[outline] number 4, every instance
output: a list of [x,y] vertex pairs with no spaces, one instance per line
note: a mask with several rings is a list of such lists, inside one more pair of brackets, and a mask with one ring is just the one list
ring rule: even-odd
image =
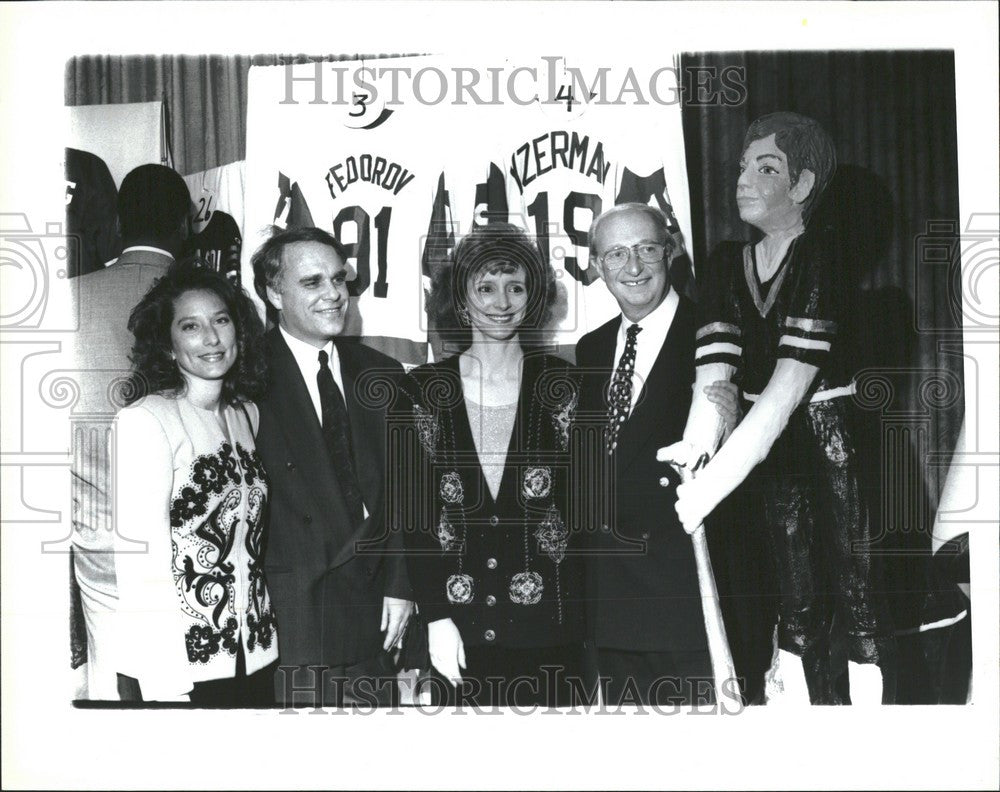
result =
[[567,112],[571,112],[574,99],[573,86],[571,85],[561,85],[555,97],[556,101],[566,101],[566,108]]

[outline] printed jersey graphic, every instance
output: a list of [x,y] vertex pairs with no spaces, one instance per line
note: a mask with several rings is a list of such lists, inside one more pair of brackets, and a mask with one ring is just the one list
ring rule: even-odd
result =
[[[423,105],[400,92],[398,105],[390,106],[391,88],[377,79],[374,71],[365,73],[365,81],[375,86],[375,91],[353,89],[342,104],[331,103],[310,105],[311,85],[297,104],[280,104],[286,89],[285,67],[252,67],[250,74],[251,103],[248,118],[248,163],[247,242],[244,263],[267,235],[267,226],[315,225],[332,233],[348,249],[349,291],[356,304],[349,317],[346,334],[403,340],[422,345],[427,340],[423,304],[424,245],[441,185],[442,149],[437,143],[441,108]],[[294,67],[294,77],[316,76],[313,63]],[[337,63],[351,74],[364,63],[354,61]],[[380,68],[393,67],[395,59],[371,61]],[[407,68],[418,69],[423,59],[406,59]]]
[[[597,67],[542,58],[534,88],[526,84],[520,95],[538,94],[533,102],[457,103],[449,96],[436,103],[414,93],[414,84],[396,71],[455,73],[459,60],[437,56],[303,64],[290,67],[251,67],[249,78],[246,223],[243,258],[244,282],[250,284],[249,258],[274,226],[316,225],[333,233],[348,248],[350,290],[355,302],[346,333],[368,339],[391,338],[422,345],[428,340],[423,296],[434,270],[473,228],[497,220],[514,222],[535,236],[559,278],[561,302],[557,307],[556,344],[570,344],[618,313],[617,305],[589,265],[589,228],[600,211],[631,200],[660,206],[669,216],[672,235],[681,243],[690,236],[690,213],[679,106],[633,102],[599,105],[583,90]],[[672,282],[682,291],[689,285],[691,265],[684,247],[671,263]],[[481,63],[477,73],[486,74],[489,68],[523,69],[523,62]],[[604,67],[608,85],[622,84],[621,75]]]
[[[687,185],[684,169],[682,141],[678,107],[595,104],[581,96],[581,86],[570,80],[562,84],[557,78],[559,103],[536,102],[522,108],[515,131],[504,140],[497,160],[502,163],[511,215],[535,236],[558,277],[567,303],[556,312],[560,318],[556,339],[559,344],[570,344],[616,315],[620,310],[589,261],[591,223],[599,214],[617,204],[635,202],[658,206],[668,216],[669,230],[681,250],[671,263],[671,280],[678,290],[686,290],[691,264],[683,246],[690,229],[682,229],[673,195],[683,193],[687,205]],[[674,128],[663,120],[674,112],[678,116]],[[615,84],[612,74],[607,83]]]
[[227,213],[235,221],[241,236],[244,222],[245,168],[245,161],[238,161],[182,177],[188,187],[193,206],[192,215],[193,231],[198,234],[204,231],[211,221],[215,212],[220,211]]
[[195,235],[191,241],[192,250],[212,268],[238,284],[240,283],[240,260],[242,241],[240,230],[234,218],[226,212],[219,209],[212,210],[211,218],[201,232]]
[[[494,219],[508,219],[534,236],[558,277],[560,297],[556,309],[556,344],[571,344],[618,313],[618,306],[589,264],[590,225],[601,212],[619,203],[637,202],[658,206],[667,214],[671,233],[681,248],[671,263],[671,282],[676,289],[690,296],[693,289],[692,267],[684,240],[690,238],[690,211],[679,105],[595,104],[596,98],[615,99],[616,93],[587,91],[591,76],[600,71],[581,63],[547,58],[539,65],[536,100],[528,104],[483,105],[458,108],[449,129],[461,143],[449,151],[445,172],[446,199],[450,226],[458,236]],[[620,85],[625,78],[616,69],[604,69],[607,86]],[[576,74],[565,70],[571,64]]]

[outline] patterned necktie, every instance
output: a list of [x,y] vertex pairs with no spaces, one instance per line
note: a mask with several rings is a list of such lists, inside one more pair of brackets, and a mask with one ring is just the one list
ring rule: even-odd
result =
[[637,336],[642,328],[638,324],[633,324],[626,330],[626,343],[610,386],[609,397],[609,424],[606,439],[607,451],[609,455],[613,453],[617,445],[617,439],[621,426],[629,415],[631,407]]
[[329,357],[325,350],[321,350],[318,355],[320,367],[317,376],[317,381],[321,404],[323,437],[327,448],[351,517],[357,525],[363,518],[363,501],[355,468],[351,444],[349,419],[345,401],[328,365]]

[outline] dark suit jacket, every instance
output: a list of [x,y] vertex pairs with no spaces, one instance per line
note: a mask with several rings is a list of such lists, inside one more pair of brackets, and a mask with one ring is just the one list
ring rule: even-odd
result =
[[385,399],[358,397],[363,390],[378,398],[377,388],[366,389],[364,381],[375,373],[396,382],[403,372],[398,361],[355,342],[337,342],[359,482],[370,516],[357,526],[352,523],[321,433],[321,426],[297,363],[277,327],[266,336],[270,369],[268,390],[260,405],[260,426],[256,444],[271,481],[265,571],[278,624],[280,665],[348,666],[377,656],[384,638],[379,631],[383,596],[412,599],[402,555],[400,538],[384,535],[385,428]]
[[[675,487],[663,488],[658,483],[669,467],[655,460],[657,449],[681,439],[690,407],[694,374],[694,345],[697,320],[695,305],[682,296],[667,336],[629,419],[622,426],[607,475],[614,480],[604,482],[605,491],[614,499],[606,520],[591,534],[591,553],[587,559],[587,591],[588,631],[598,648],[651,652],[707,650],[692,543],[675,516]],[[580,410],[596,418],[607,411],[606,390],[613,373],[615,347],[621,320],[619,316],[579,340],[576,355],[584,379]]]

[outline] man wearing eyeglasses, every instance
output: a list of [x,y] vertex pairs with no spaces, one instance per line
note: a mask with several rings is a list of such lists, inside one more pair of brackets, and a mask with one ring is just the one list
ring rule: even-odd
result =
[[[592,534],[587,560],[587,604],[589,637],[595,646],[598,673],[611,680],[604,692],[605,704],[687,704],[712,701],[712,668],[704,626],[692,543],[674,513],[675,489],[659,486],[664,467],[656,462],[657,448],[681,438],[691,402],[697,320],[695,305],[670,286],[669,263],[678,246],[668,232],[667,217],[656,207],[632,203],[617,205],[592,223],[590,261],[621,308],[621,315],[581,338],[576,347],[577,364],[583,369],[584,381],[580,409],[592,416],[606,415],[604,452],[608,455],[603,486],[606,505]],[[739,417],[734,387],[718,384],[707,387],[706,393],[732,429]]]

